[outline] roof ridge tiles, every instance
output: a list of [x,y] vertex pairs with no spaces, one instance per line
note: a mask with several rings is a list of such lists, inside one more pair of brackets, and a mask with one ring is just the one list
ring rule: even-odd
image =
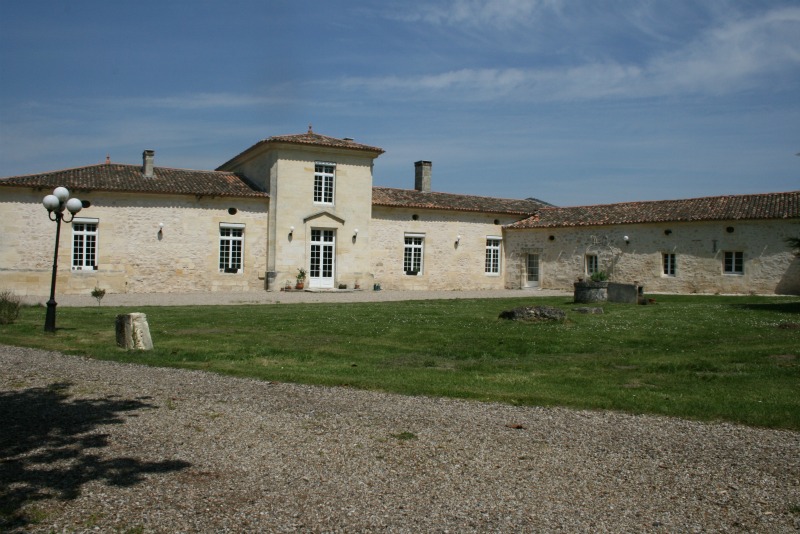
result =
[[457,196],[462,197],[481,198],[508,201],[538,203],[543,205],[547,205],[547,203],[543,201],[535,200],[504,197],[497,197],[486,195],[465,194],[444,192],[436,191],[424,192],[414,189],[401,188],[384,186],[373,186],[373,189],[390,189],[400,191],[407,191],[413,193],[417,193],[425,195],[435,194]]
[[231,164],[257,148],[270,143],[282,143],[304,145],[314,145],[327,147],[353,150],[376,153],[379,155],[385,152],[382,148],[355,142],[352,138],[337,138],[320,134],[310,131],[298,134],[288,134],[268,137],[259,141],[247,148],[217,167],[219,169],[223,168]]
[[582,206],[558,207],[543,207],[534,215],[511,225],[507,228],[517,228],[594,226],[614,224],[634,224],[664,222],[792,218],[800,218],[800,190],[787,192],[763,193],[649,201],[640,201]]
[[651,204],[675,202],[683,202],[720,199],[740,199],[748,197],[757,197],[800,194],[800,190],[792,190],[790,191],[758,193],[733,194],[695,197],[689,197],[673,199],[651,200],[637,200],[611,203],[589,204],[561,206],[549,206],[548,208],[568,209],[573,208],[589,208],[596,207],[615,206],[633,204]]
[[89,190],[168,194],[191,194],[211,196],[252,197],[269,197],[267,193],[244,177],[232,171],[200,170],[155,166],[153,176],[144,176],[141,165],[118,163],[100,163],[91,165],[41,173],[0,178],[0,186],[47,187],[63,186],[80,190]]
[[414,189],[405,189],[374,186],[372,204],[380,206],[405,207],[411,208],[496,213],[505,213],[517,215],[530,215],[542,207],[542,203],[525,199],[506,199],[494,197],[436,192],[424,192]]

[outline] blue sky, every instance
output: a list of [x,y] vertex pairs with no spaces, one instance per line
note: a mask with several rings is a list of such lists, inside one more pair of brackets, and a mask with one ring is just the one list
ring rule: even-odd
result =
[[516,198],[535,197],[561,206],[800,189],[800,39],[800,4],[796,1],[743,1],[447,0],[422,2],[263,0],[3,1],[0,6],[0,177],[101,163],[108,154],[115,163],[140,163],[143,149],[156,150],[156,165],[211,170],[254,143],[269,136],[305,132],[310,122],[315,132],[383,147],[386,151],[375,164],[375,185],[413,188],[413,161],[432,160],[434,191]]

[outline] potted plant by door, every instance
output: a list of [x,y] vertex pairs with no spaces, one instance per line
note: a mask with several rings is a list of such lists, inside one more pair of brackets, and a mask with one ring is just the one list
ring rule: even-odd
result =
[[296,276],[296,282],[295,289],[301,290],[304,289],[304,283],[306,276],[307,272],[304,268],[300,268],[298,269],[298,273]]

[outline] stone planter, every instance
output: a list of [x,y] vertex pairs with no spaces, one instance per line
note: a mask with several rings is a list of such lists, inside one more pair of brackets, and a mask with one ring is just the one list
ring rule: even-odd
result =
[[605,281],[600,282],[588,281],[574,282],[574,303],[584,303],[605,302],[608,298],[608,286],[609,282]]

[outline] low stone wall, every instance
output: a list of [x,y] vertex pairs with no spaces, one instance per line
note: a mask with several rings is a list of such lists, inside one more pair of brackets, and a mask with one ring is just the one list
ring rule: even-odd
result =
[[574,282],[574,303],[585,303],[604,302],[608,300],[608,282]]
[[637,304],[642,297],[643,299],[643,286],[635,283],[631,284],[610,282],[608,285],[608,292],[607,299],[609,302],[613,302],[633,304]]

